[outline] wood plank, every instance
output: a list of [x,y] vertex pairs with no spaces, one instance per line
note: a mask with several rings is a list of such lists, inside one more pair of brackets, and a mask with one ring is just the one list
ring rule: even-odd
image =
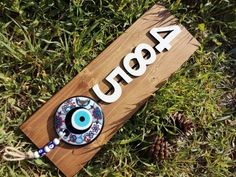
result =
[[[140,77],[135,78],[131,83],[122,85],[123,93],[119,100],[111,104],[100,103],[103,109],[105,117],[105,122],[103,130],[99,137],[91,144],[81,147],[72,146],[64,143],[46,155],[66,176],[73,176],[99,151],[102,145],[106,143],[143,104],[150,96],[154,92],[159,89],[172,74],[192,55],[199,45],[195,38],[183,27],[181,27],[182,31],[171,43],[173,47],[167,52],[157,54],[157,59],[154,64],[149,66],[145,74]],[[139,43],[146,43],[154,46],[154,42],[150,37],[148,33],[153,27],[167,26],[177,24],[176,19],[163,7],[159,5],[155,5],[141,17],[123,34],[117,39],[82,71],[56,94],[45,104],[30,117],[26,122],[22,124],[21,129],[38,147],[42,147],[50,140],[57,136],[53,127],[53,114],[60,103],[69,97],[81,95],[97,99],[91,90],[94,85],[98,83],[104,92],[109,88],[103,82],[104,78],[117,66],[119,65],[124,56],[131,52]]]

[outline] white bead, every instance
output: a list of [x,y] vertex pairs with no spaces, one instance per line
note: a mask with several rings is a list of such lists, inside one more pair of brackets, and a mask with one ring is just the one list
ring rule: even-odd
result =
[[44,147],[45,152],[49,152],[51,149],[47,146]]
[[38,152],[39,151],[36,151],[32,154],[34,154],[34,158],[39,158],[40,156]]
[[61,142],[60,141],[58,138],[55,138],[53,141],[54,144],[57,145]]
[[59,137],[63,137],[64,136],[64,132],[61,131],[57,134],[59,134]]

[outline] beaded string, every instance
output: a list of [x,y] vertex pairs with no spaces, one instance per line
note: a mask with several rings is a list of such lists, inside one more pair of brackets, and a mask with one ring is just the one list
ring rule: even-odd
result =
[[34,152],[30,151],[26,152],[22,152],[17,149],[13,147],[6,147],[4,148],[4,152],[2,158],[7,161],[18,161],[22,160],[29,159],[39,158],[44,156],[49,152],[54,149],[54,148],[60,144],[61,140],[65,135],[65,132],[60,131],[58,135],[59,135],[59,138],[55,138],[51,141],[45,145],[45,146]]

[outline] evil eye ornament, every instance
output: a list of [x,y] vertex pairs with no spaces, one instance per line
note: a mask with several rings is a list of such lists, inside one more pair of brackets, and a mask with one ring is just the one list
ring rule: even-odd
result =
[[95,140],[99,135],[102,130],[104,123],[104,116],[101,107],[92,99],[87,97],[80,96],[76,97],[73,97],[66,100],[59,106],[55,114],[54,123],[55,129],[58,135],[60,132],[64,132],[66,134],[62,138],[63,141],[70,144],[79,146],[88,144]]
[[71,121],[73,127],[79,130],[85,130],[89,128],[92,124],[92,116],[88,110],[84,109],[79,109],[75,111],[72,116]]

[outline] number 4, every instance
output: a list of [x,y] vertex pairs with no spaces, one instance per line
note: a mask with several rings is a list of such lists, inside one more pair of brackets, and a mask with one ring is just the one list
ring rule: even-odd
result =
[[[178,25],[174,25],[174,26],[161,27],[157,28],[153,28],[150,32],[150,33],[155,39],[159,41],[159,44],[155,46],[156,49],[160,52],[161,52],[165,49],[169,50],[171,47],[170,43],[181,31],[180,27]],[[164,38],[162,38],[158,33],[162,32],[166,32],[167,31],[172,31]]]

